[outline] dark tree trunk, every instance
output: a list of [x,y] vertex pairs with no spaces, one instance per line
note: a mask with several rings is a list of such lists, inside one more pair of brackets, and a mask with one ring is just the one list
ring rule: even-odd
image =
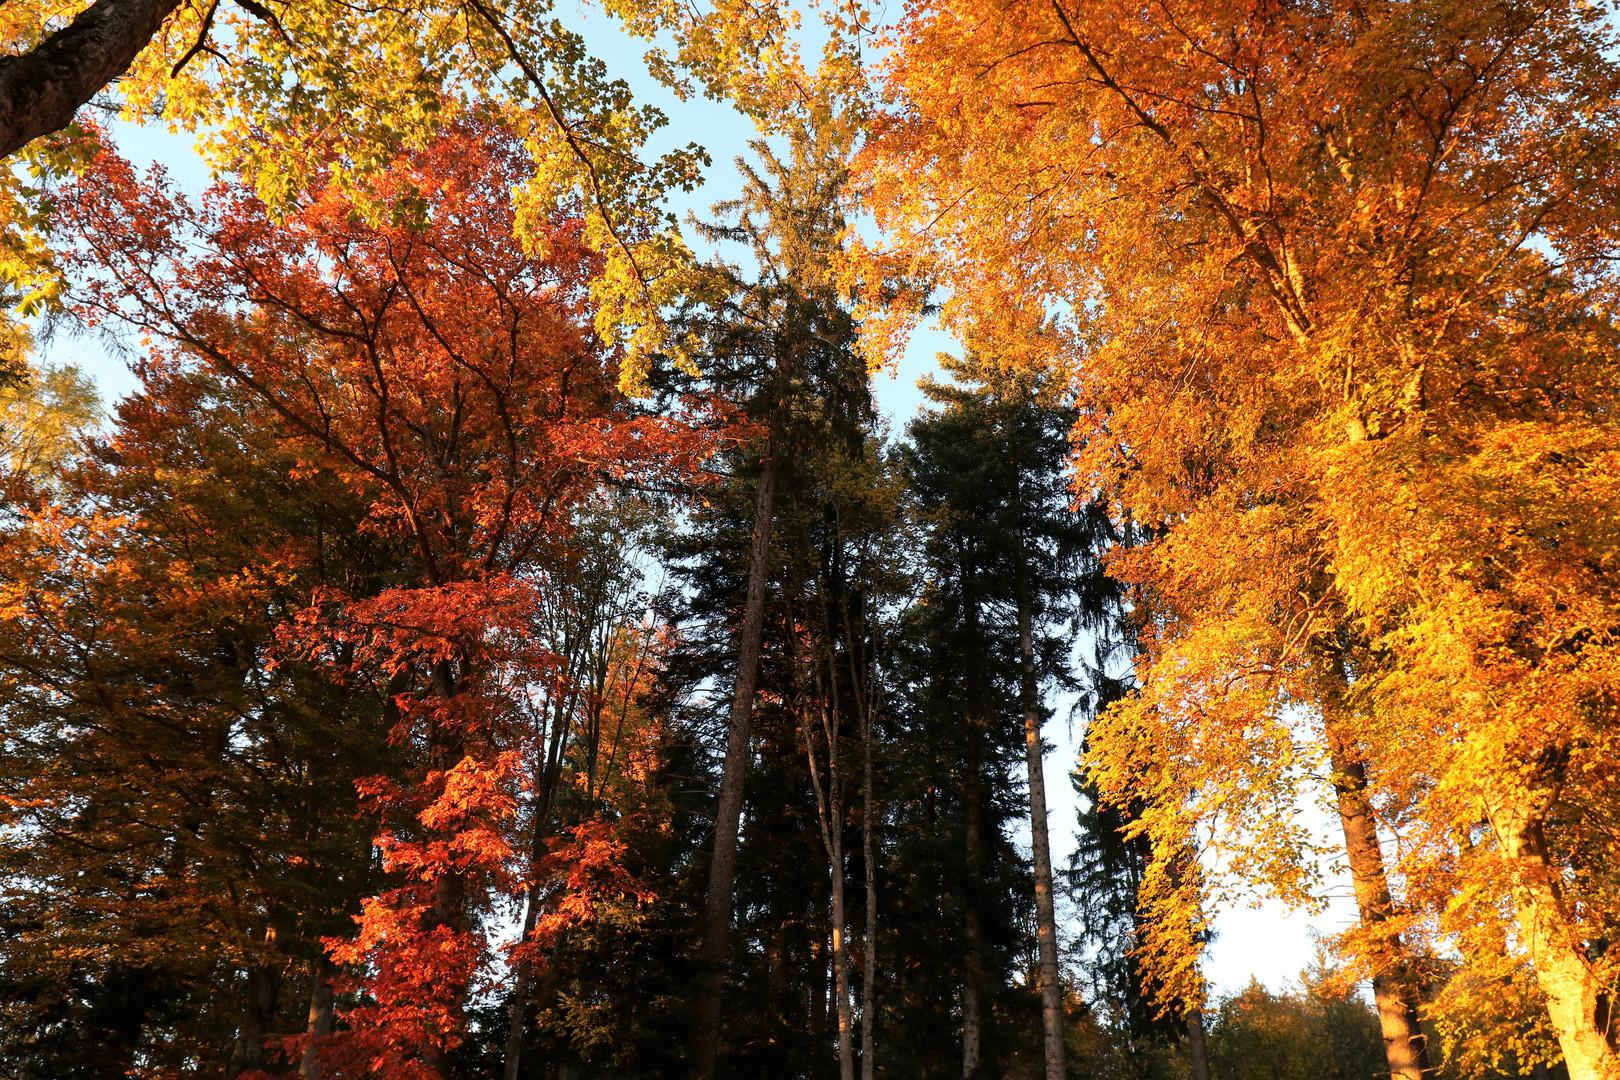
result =
[[248,969],[247,976],[243,1020],[225,1076],[233,1079],[246,1071],[263,1069],[265,1065],[264,1052],[264,1039],[273,1029],[282,970],[277,966],[258,965]]
[[320,1075],[319,1042],[332,1033],[334,994],[331,978],[335,967],[324,953],[316,963],[306,1030],[309,1040],[305,1046],[299,1069],[300,1080],[318,1080]]
[[962,1013],[962,1068],[964,1080],[979,1080],[983,1063],[983,1014],[987,979],[982,965],[983,935],[979,898],[985,872],[986,846],[984,834],[977,731],[970,730],[971,749],[967,761],[967,779],[964,787],[966,880],[963,898],[963,969],[961,991]]
[[693,1071],[702,1080],[713,1076],[718,1051],[721,1004],[727,954],[740,820],[749,755],[750,730],[760,659],[778,457],[777,433],[774,419],[758,484],[743,627],[741,631],[733,700],[717,808],[694,1016],[695,1032]]
[[0,58],[0,156],[8,156],[35,139],[68,127],[78,109],[129,68],[138,53],[148,45],[168,15],[179,6],[179,0],[101,0],[79,14],[67,27],[51,35],[28,53]]
[[1208,1057],[1205,1026],[1201,1010],[1194,1009],[1189,1012],[1186,1017],[1191,1065],[1192,1080],[1211,1080]]

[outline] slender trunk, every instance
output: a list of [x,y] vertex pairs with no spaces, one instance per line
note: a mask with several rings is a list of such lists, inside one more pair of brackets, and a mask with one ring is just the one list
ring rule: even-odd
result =
[[[519,1072],[529,993],[532,985],[532,966],[521,961],[517,966],[517,977],[512,1000],[508,1007],[508,1029],[505,1051],[503,1080],[516,1080]],[[537,921],[539,895],[536,883],[531,882],[526,900],[526,912],[520,941],[529,942]]]
[[964,793],[966,885],[964,892],[963,932],[964,958],[961,990],[963,1071],[964,1080],[978,1080],[982,1062],[983,989],[986,981],[981,961],[982,949],[982,930],[978,899],[984,871],[985,849],[979,783],[979,762],[977,733],[970,728],[971,750],[968,756],[966,789]]
[[[520,957],[516,965],[516,978],[512,1000],[508,1007],[508,1029],[505,1050],[503,1080],[516,1080],[521,1062],[523,1036],[528,1012],[529,995],[535,981],[533,963]],[[529,863],[532,874],[536,873],[546,850],[550,810],[556,787],[548,773],[547,782],[536,794],[535,815],[530,841]],[[526,889],[524,921],[520,941],[526,943],[531,940],[537,920],[540,897],[540,881],[532,877]],[[563,721],[559,718],[556,730],[560,730]]]
[[1021,658],[1020,685],[1024,719],[1037,925],[1037,937],[1042,1004],[1046,1080],[1065,1080],[1065,1051],[1062,1028],[1063,998],[1059,976],[1056,928],[1043,763],[1043,747],[1034,658],[1031,608],[1021,528],[1018,535],[1019,555],[1018,578],[1018,619]]
[[[1327,740],[1337,803],[1362,928],[1375,931],[1394,916],[1394,906],[1387,879],[1372,809],[1368,798],[1365,766],[1333,714],[1337,708],[1331,701],[1324,706]],[[1418,1024],[1419,991],[1409,972],[1398,967],[1378,974],[1373,981],[1374,996],[1392,1080],[1421,1080],[1430,1069],[1425,1037]],[[1390,955],[1403,956],[1404,950],[1399,936],[1389,939]]]
[[1568,1069],[1570,1080],[1613,1080],[1620,1075],[1620,1058],[1608,995],[1602,991],[1571,921],[1557,872],[1549,857],[1543,822],[1552,798],[1510,799],[1488,788],[1483,801],[1501,855],[1514,876],[1513,897],[1521,939],[1525,943]]
[[1195,1009],[1189,1011],[1186,1018],[1191,1065],[1192,1080],[1211,1080],[1208,1057],[1205,1026],[1201,1010]]
[[318,1043],[332,1032],[334,993],[332,983],[333,966],[329,958],[323,953],[316,963],[306,1031],[308,1036],[300,1063],[299,1074],[300,1080],[318,1080],[320,1073]]
[[876,947],[878,908],[877,902],[873,818],[872,718],[869,709],[863,726],[864,771],[862,837],[865,878],[865,930],[861,1017],[861,1066],[862,1080],[875,1080],[875,1039],[876,1011],[875,1007]]
[[810,778],[816,802],[819,826],[830,869],[830,899],[832,942],[838,1032],[837,1047],[841,1080],[854,1080],[853,1039],[853,1020],[848,949],[842,789],[839,771],[840,735],[839,714],[835,704],[830,710],[826,706],[826,695],[830,687],[824,684],[817,668],[816,682],[821,698],[820,723],[827,748],[827,782],[823,784],[816,756],[814,731],[807,718],[802,723]]
[[1551,1076],[1550,1071],[1544,1061],[1537,1061],[1532,1065],[1531,1074],[1532,1080],[1551,1080]]
[[841,830],[835,821],[833,848],[830,859],[834,865],[831,884],[832,934],[835,991],[837,995],[838,1050],[840,1080],[854,1080],[853,1024],[848,947],[842,843],[837,837]]
[[759,479],[750,556],[749,578],[728,735],[717,809],[695,1008],[694,1074],[702,1080],[713,1076],[718,1049],[724,972],[728,943],[740,819],[749,754],[750,727],[760,658],[770,542],[778,464],[777,432],[774,419]]

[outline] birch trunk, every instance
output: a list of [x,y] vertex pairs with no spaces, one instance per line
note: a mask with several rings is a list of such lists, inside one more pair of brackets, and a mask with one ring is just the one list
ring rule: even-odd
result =
[[752,537],[747,594],[724,763],[718,801],[695,1008],[694,1072],[700,1080],[713,1076],[718,1048],[724,972],[728,943],[740,819],[749,754],[750,729],[760,658],[769,552],[778,464],[777,424],[773,421],[758,485]]
[[854,1080],[853,1013],[852,1009],[849,962],[842,843],[837,838],[841,830],[834,828],[830,860],[833,864],[832,879],[832,944],[837,1004],[839,1072],[841,1080]]
[[1018,619],[1021,658],[1020,687],[1024,717],[1036,907],[1039,972],[1041,986],[1046,1080],[1065,1080],[1065,1052],[1062,1027],[1063,1013],[1062,987],[1059,977],[1054,899],[1044,782],[1043,747],[1033,645],[1031,602],[1026,574],[1022,529],[1018,534],[1019,556],[1018,579]]

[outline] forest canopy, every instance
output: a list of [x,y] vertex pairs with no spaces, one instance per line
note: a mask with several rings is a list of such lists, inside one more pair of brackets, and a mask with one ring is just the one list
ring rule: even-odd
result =
[[[544,0],[410,0],[381,8],[326,0],[12,0],[0,16],[0,790],[0,1078],[516,1080],[692,1076],[1354,1080],[1620,1077],[1620,159],[1620,33],[1603,3],[916,1],[903,6],[608,0],[604,36]],[[1225,915],[1256,899],[1319,915],[1339,887],[1349,914],[1286,986],[1215,976],[1210,953]],[[699,96],[751,126],[733,194],[680,221],[676,211],[716,175]],[[194,132],[212,180],[194,192],[122,147],[142,123]],[[888,416],[877,383],[930,325],[949,333],[913,418]],[[74,355],[104,341],[127,356],[134,389],[105,401]]]

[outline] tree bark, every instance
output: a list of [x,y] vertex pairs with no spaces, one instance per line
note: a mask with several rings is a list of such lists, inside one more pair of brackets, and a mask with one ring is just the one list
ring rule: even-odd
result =
[[847,922],[842,843],[836,838],[842,830],[835,827],[833,849],[829,857],[833,865],[831,890],[833,958],[837,1001],[838,1043],[839,1072],[841,1080],[854,1080],[853,1035],[853,1024],[847,930]]
[[262,1069],[264,1065],[264,1039],[273,1028],[281,975],[280,967],[260,964],[248,969],[246,982],[245,1007],[242,1027],[238,1035],[225,1075],[232,1080],[243,1072]]
[[873,771],[872,714],[868,706],[863,726],[864,772],[862,833],[865,886],[866,891],[861,1019],[861,1066],[862,1080],[875,1080],[875,1037],[876,1015],[875,1005],[876,943],[878,911],[876,881],[873,818]]
[[1189,1011],[1186,1018],[1191,1065],[1192,1080],[1211,1080],[1208,1056],[1205,1026],[1201,1010],[1195,1009]]
[[1059,975],[1053,885],[1044,781],[1043,747],[1033,644],[1031,601],[1027,578],[1022,529],[1018,533],[1018,623],[1020,639],[1020,692],[1024,714],[1025,742],[1029,795],[1033,867],[1035,886],[1039,972],[1041,986],[1046,1080],[1065,1080],[1065,1050],[1063,1036],[1063,996]]
[[331,981],[333,966],[328,957],[323,953],[316,964],[307,1024],[308,1041],[305,1045],[299,1069],[300,1080],[318,1080],[320,1073],[318,1043],[332,1032],[334,993]]
[[1610,1016],[1611,1004],[1597,982],[1567,909],[1556,868],[1550,861],[1542,823],[1553,798],[1513,799],[1488,790],[1482,800],[1501,855],[1513,874],[1513,899],[1520,932],[1547,1003],[1547,1011],[1564,1056],[1570,1080],[1613,1080],[1620,1075],[1620,1056],[1616,1052],[1616,1032]]
[[[1361,925],[1374,931],[1394,916],[1394,906],[1386,875],[1375,820],[1367,794],[1366,771],[1358,753],[1334,715],[1339,705],[1331,700],[1324,703],[1325,727],[1337,804]],[[1406,963],[1399,962],[1373,979],[1374,997],[1392,1080],[1421,1080],[1430,1069],[1425,1037],[1418,1023],[1419,993]],[[1404,955],[1400,938],[1392,935],[1386,947],[1396,956]]]
[[981,962],[982,932],[978,895],[984,874],[985,850],[979,783],[979,756],[977,752],[977,732],[969,731],[973,749],[968,755],[965,799],[965,858],[968,884],[964,891],[963,932],[964,956],[961,992],[963,1071],[964,1080],[978,1080],[982,1061],[982,992],[986,981]]
[[69,126],[77,110],[127,69],[160,28],[166,17],[179,6],[179,0],[101,0],[79,14],[68,26],[46,38],[28,53],[0,58],[0,156],[8,156],[35,139]]
[[724,972],[728,943],[740,819],[749,755],[750,729],[760,658],[775,489],[778,467],[778,433],[773,419],[757,490],[744,621],[740,637],[737,670],[717,810],[695,1006],[694,1074],[701,1080],[713,1077],[718,1049]]

